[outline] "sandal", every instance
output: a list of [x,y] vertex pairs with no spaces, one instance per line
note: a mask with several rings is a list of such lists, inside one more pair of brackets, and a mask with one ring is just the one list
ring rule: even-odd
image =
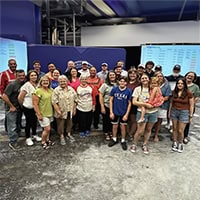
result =
[[45,144],[42,144],[42,148],[46,150],[47,149],[49,149],[49,147],[47,143],[43,143]]
[[46,144],[49,146],[51,146],[55,145],[55,142],[54,142],[50,140],[48,140],[47,142],[46,140]]

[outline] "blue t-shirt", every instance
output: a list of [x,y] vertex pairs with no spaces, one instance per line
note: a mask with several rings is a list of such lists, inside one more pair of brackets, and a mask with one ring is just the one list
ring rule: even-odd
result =
[[59,84],[60,83],[56,80],[51,80],[51,88],[55,89]]
[[122,116],[126,113],[128,106],[129,99],[130,101],[132,97],[132,91],[128,88],[126,88],[122,90],[121,91],[118,85],[117,87],[115,87],[111,90],[110,95],[110,96],[114,97],[113,100],[113,113],[118,116]]

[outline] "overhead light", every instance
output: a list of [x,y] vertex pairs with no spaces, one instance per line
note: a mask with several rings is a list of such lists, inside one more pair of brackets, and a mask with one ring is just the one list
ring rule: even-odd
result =
[[89,4],[87,3],[85,7],[88,11],[97,17],[100,17],[101,15],[101,13],[99,12]]
[[116,13],[102,0],[91,0],[92,3],[100,10],[106,15],[111,17],[116,15]]

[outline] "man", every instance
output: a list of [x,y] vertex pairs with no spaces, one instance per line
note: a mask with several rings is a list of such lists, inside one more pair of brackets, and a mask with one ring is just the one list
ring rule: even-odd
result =
[[49,72],[45,74],[51,79],[49,80],[53,80],[53,72],[56,68],[57,67],[53,64],[55,63],[48,63],[48,68]]
[[4,71],[0,74],[0,96],[2,96],[6,87],[8,84],[16,79],[16,72],[17,64],[15,59],[12,59],[8,60],[8,67],[10,68]]
[[102,63],[101,68],[102,70],[101,71],[97,73],[97,76],[103,80],[105,83],[106,76],[107,78],[108,70],[108,64],[106,63]]
[[143,64],[139,64],[137,68],[137,71],[140,78],[143,74],[144,72],[145,74],[145,68]]
[[2,99],[5,101],[6,105],[6,123],[8,135],[10,140],[9,145],[10,148],[15,151],[18,147],[17,143],[18,135],[18,134],[20,130],[21,112],[21,108],[19,103],[18,101],[18,97],[20,89],[25,80],[25,74],[24,70],[17,70],[16,73],[16,80],[10,83],[6,88],[2,96]]
[[39,60],[35,60],[33,63],[33,67],[34,69],[38,74],[39,75],[38,77],[39,81],[41,77],[45,75],[45,73],[41,71],[41,67],[40,62]]
[[152,76],[153,77],[154,76],[154,72],[153,69],[154,65],[155,65],[153,61],[147,61],[145,65],[145,72],[149,77],[150,80]]
[[95,110],[93,114],[93,124],[95,129],[98,129],[99,119],[100,112],[101,108],[100,110],[99,94],[99,89],[103,83],[103,80],[101,78],[97,77],[96,70],[96,69],[93,65],[90,69],[90,75],[87,80],[88,85],[92,88],[96,99],[96,105]]
[[[71,60],[67,62],[67,67],[64,74],[66,75],[68,79],[70,79],[70,75],[71,77],[70,72],[72,68],[76,68],[75,63]],[[79,71],[77,76],[80,77],[80,74]]]
[[127,77],[128,76],[128,72],[122,68],[124,68],[124,61],[123,60],[119,60],[117,63],[117,66],[121,66],[121,76]]
[[162,72],[162,66],[158,65],[156,65],[154,69],[154,73],[158,72]]
[[177,64],[173,67],[173,71],[171,75],[167,76],[166,77],[167,81],[168,80],[172,90],[174,89],[176,82],[179,78],[183,78],[182,74],[181,76],[180,74],[181,70],[181,66],[178,64]]
[[90,72],[88,66],[88,62],[86,61],[82,61],[82,67],[78,72],[82,75],[89,77],[90,76]]

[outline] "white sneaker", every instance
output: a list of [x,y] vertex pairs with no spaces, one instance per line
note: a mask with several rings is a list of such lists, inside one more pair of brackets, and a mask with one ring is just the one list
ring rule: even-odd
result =
[[42,141],[42,138],[37,135],[33,135],[33,139],[37,141],[38,142]]
[[28,146],[32,146],[34,144],[31,138],[27,138],[26,141],[26,143]]
[[71,143],[75,142],[75,138],[71,135],[68,135],[67,138],[67,140],[68,138]]

